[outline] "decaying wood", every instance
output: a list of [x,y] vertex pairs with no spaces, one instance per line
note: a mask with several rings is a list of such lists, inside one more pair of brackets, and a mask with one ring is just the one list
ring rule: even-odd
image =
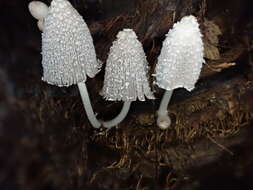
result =
[[[106,131],[98,134],[94,138],[97,140],[101,141],[113,140],[110,143],[114,144],[116,149],[120,147],[124,150],[124,143],[122,138],[117,139],[115,136],[126,136],[127,140],[124,142],[133,143],[136,147],[144,145],[149,149],[147,150],[152,152],[151,148],[156,148],[151,146],[155,142],[163,147],[171,147],[170,142],[176,141],[184,143],[192,143],[197,139],[205,137],[210,138],[225,138],[238,133],[241,127],[248,126],[253,117],[252,110],[253,106],[251,98],[252,96],[253,83],[250,81],[246,81],[241,78],[225,83],[199,94],[181,102],[178,102],[173,105],[169,106],[169,113],[174,120],[172,124],[172,129],[167,131],[161,131],[152,127],[155,126],[155,118],[152,112],[143,113],[143,110],[139,111],[142,113],[135,112],[134,116],[132,115],[131,127],[127,126],[131,123],[125,123],[118,129],[117,134]],[[150,137],[146,139],[146,135],[150,135]],[[144,139],[141,140],[140,136],[143,136]],[[133,133],[135,136],[131,137]],[[157,142],[157,135],[159,140]]]

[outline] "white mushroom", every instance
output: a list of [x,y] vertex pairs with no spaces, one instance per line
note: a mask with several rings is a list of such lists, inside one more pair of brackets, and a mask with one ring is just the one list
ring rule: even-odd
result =
[[48,12],[48,6],[44,3],[40,1],[33,1],[29,3],[28,8],[32,16],[38,20],[42,20],[47,16]]
[[171,121],[167,113],[167,107],[174,89],[181,87],[185,88],[189,91],[193,90],[196,82],[198,80],[203,62],[204,62],[203,56],[204,52],[203,44],[199,27],[197,20],[194,16],[187,16],[182,18],[179,22],[174,24],[173,28],[169,31],[163,44],[161,52],[158,58],[158,62],[155,70],[156,84],[161,88],[165,89],[166,91],[162,99],[158,112],[158,118],[157,123],[160,128],[165,129],[169,127],[171,123]]
[[104,85],[102,90],[102,94],[106,100],[113,101],[124,101],[123,107],[120,113],[117,117],[110,121],[102,122],[102,125],[107,128],[111,128],[119,123],[124,119],[128,112],[132,101],[136,101],[137,99],[141,101],[145,101],[145,96],[149,99],[154,99],[153,93],[151,91],[148,80],[147,74],[148,70],[148,66],[145,54],[141,43],[139,42],[135,33],[132,29],[125,29],[118,33],[116,41],[114,41],[109,53],[106,66],[105,73]]
[[44,26],[44,20],[38,20],[37,22],[37,26],[41,32],[42,30],[43,32]]
[[49,9],[47,5],[45,3],[38,1],[33,1],[29,3],[28,8],[32,16],[38,20],[37,23],[37,25],[41,32],[42,30],[43,32],[44,24],[44,20],[48,13],[48,9]]
[[101,63],[97,60],[92,38],[89,30],[85,22],[82,17],[67,0],[52,0],[48,13],[44,19],[44,24],[42,36],[42,57],[43,75],[42,80],[50,84],[58,86],[69,86],[74,84],[78,85],[84,106],[88,117],[91,123],[95,128],[99,128],[101,126],[100,122],[96,118],[92,109],[85,83],[87,78],[86,75],[92,78],[100,71]]

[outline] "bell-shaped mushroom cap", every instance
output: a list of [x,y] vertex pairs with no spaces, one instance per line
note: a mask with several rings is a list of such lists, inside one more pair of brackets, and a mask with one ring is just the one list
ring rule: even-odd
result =
[[136,35],[134,31],[130,29],[125,29],[117,34],[117,39],[113,43],[113,45],[110,49],[110,53],[109,53],[106,66],[105,73],[104,85],[102,90],[102,94],[107,100],[114,101],[135,101],[137,98],[142,101],[145,101],[145,96],[150,99],[154,99],[153,93],[151,91],[147,77],[148,67],[146,57],[142,45],[138,40]]
[[51,3],[48,14],[45,19],[44,27],[42,37],[42,55],[43,75],[42,80],[46,81],[47,83],[59,86],[69,86],[77,83],[86,81],[86,75],[92,78],[99,72],[101,65],[99,61],[97,60],[92,38],[89,30],[84,20],[83,19],[67,0],[53,0]]
[[190,91],[194,88],[195,84],[199,77],[202,65],[204,61],[203,57],[204,51],[202,39],[202,36],[199,29],[199,24],[194,16],[187,16],[182,18],[180,22],[176,23],[166,36],[161,52],[158,58],[158,62],[155,71],[156,80],[156,84],[161,88],[168,90],[172,90],[181,87],[183,87]]

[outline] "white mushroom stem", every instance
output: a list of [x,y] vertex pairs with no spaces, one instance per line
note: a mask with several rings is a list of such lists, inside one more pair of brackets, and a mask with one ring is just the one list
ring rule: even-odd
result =
[[125,102],[124,102],[123,106],[119,114],[113,119],[109,121],[101,121],[103,127],[107,128],[108,129],[109,129],[117,125],[122,121],[123,121],[127,114],[130,108],[132,101],[127,101]]
[[120,112],[114,119],[107,121],[101,121],[99,122],[96,117],[91,105],[89,96],[85,83],[77,83],[81,97],[86,113],[87,116],[90,122],[94,128],[100,128],[102,123],[102,126],[108,129],[110,129],[115,126],[117,125],[125,119],[130,108],[132,101],[128,101],[124,102],[123,106]]
[[168,117],[168,112],[167,108],[170,101],[171,97],[173,93],[173,90],[169,91],[165,91],[165,92],[162,98],[157,114],[157,124],[161,129],[165,129],[169,128],[171,124],[171,120],[169,116]]
[[88,92],[86,86],[86,84],[81,82],[77,84],[78,86],[81,97],[86,113],[87,116],[90,122],[94,128],[98,128],[102,125],[101,124],[97,119],[94,112],[92,107],[91,104]]
[[44,26],[44,18],[43,20],[39,20],[37,21],[37,25],[40,31],[43,32]]

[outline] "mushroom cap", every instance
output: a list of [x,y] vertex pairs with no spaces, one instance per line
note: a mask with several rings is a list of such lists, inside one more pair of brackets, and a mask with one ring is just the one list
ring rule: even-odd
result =
[[48,6],[44,3],[40,1],[33,1],[29,3],[28,8],[32,16],[38,20],[43,20],[45,18],[48,13]]
[[104,85],[102,90],[102,94],[106,100],[115,101],[136,101],[137,97],[141,101],[145,101],[145,96],[149,99],[154,99],[154,96],[150,88],[147,75],[148,71],[148,66],[145,54],[141,43],[139,42],[135,33],[132,29],[125,29],[119,32],[115,41],[114,41],[109,53],[107,61],[105,70],[105,74]]
[[43,32],[42,35],[42,55],[43,75],[42,80],[46,81],[47,83],[59,86],[68,86],[86,81],[86,75],[92,78],[100,71],[101,63],[97,60],[92,38],[89,30],[84,20],[67,0],[53,0],[50,5],[48,14],[45,19]]
[[157,63],[154,76],[156,77],[156,84],[161,88],[168,90],[172,90],[181,87],[186,88],[189,92],[194,88],[195,84],[199,77],[201,70],[202,64],[204,61],[203,57],[204,53],[204,49],[202,40],[202,36],[199,29],[199,25],[196,18],[193,16],[187,16],[182,18],[179,22],[175,23],[172,29],[167,34],[162,46],[161,52],[158,58],[158,63]]

